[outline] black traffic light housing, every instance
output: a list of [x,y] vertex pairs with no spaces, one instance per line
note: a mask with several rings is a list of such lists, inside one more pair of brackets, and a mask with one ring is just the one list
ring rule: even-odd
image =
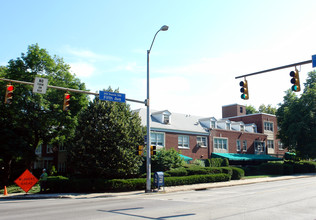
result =
[[63,107],[63,111],[68,111],[69,109],[70,100],[71,96],[67,91],[64,95]]
[[245,78],[243,82],[242,80],[239,84],[241,86],[240,91],[242,93],[241,95],[241,99],[248,100],[249,98],[248,84],[246,79]]
[[150,149],[151,153],[150,151],[151,155],[156,155],[156,146],[150,146]]
[[291,71],[290,74],[291,78],[292,76],[291,83],[294,85],[291,87],[292,91],[297,92],[298,92],[302,89],[300,87],[299,72],[295,66],[295,71]]
[[14,86],[10,84],[8,84],[7,86],[6,84],[6,89],[5,100],[5,104],[11,104],[12,102],[13,96]]

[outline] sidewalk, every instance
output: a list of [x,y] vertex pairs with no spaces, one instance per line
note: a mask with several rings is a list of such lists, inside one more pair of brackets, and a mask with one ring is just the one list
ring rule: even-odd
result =
[[[198,190],[203,190],[211,188],[227,187],[232,186],[251,184],[265,182],[277,181],[282,180],[287,180],[301,178],[315,177],[316,173],[302,174],[285,176],[271,177],[255,178],[251,179],[233,180],[225,182],[207,183],[190,185],[176,186],[166,187],[158,192],[153,193],[167,193],[183,191]],[[28,194],[20,193],[10,194],[6,196],[0,194],[0,200],[35,199],[63,198],[79,199],[88,198],[96,198],[117,197],[132,196],[147,195],[152,193],[145,193],[143,189],[142,191],[120,192],[114,193],[92,193],[88,194],[80,193],[65,193],[43,194]]]

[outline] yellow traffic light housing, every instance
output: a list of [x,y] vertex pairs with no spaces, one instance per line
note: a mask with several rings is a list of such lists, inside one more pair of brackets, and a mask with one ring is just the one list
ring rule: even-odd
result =
[[5,102],[5,104],[11,104],[12,102],[13,96],[14,86],[13,86],[10,84],[9,83],[6,87]]
[[290,74],[291,78],[292,76],[291,83],[294,85],[291,87],[292,91],[297,92],[299,92],[301,90],[300,87],[299,72],[295,66],[295,71],[291,71]]
[[156,146],[150,146],[151,155],[156,155]]
[[245,81],[241,81],[239,85],[241,86],[240,92],[242,93],[241,95],[241,99],[247,100],[249,99],[248,84],[246,79],[243,80]]
[[69,109],[69,107],[71,95],[67,92],[67,93],[64,94],[63,110],[64,111],[68,111]]
[[140,145],[137,147],[137,150],[136,155],[143,156],[144,152],[144,146]]

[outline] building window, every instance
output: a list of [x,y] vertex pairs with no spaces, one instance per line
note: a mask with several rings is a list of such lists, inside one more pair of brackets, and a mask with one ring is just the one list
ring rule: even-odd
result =
[[214,148],[219,149],[223,149],[227,150],[227,139],[221,138],[214,138]]
[[198,146],[203,147],[207,147],[207,138],[202,136],[197,136],[197,142]]
[[247,150],[247,140],[244,140],[243,143],[243,151],[246,152]]
[[151,133],[150,135],[151,141],[151,145],[160,146],[164,146],[164,133]]
[[35,151],[36,156],[37,155],[41,155],[42,153],[42,144],[38,145]]
[[215,121],[211,121],[211,128],[215,128],[216,126],[216,122]]
[[278,141],[278,144],[279,148],[278,146],[279,150],[284,150],[284,146],[282,142],[280,141]]
[[240,113],[243,113],[243,107],[240,107]]
[[240,140],[237,140],[236,143],[236,147],[238,152],[241,151],[241,144]]
[[226,130],[230,130],[231,126],[231,124],[230,123],[226,123]]
[[271,131],[273,131],[273,122],[264,122],[264,130]]
[[163,118],[164,124],[169,124],[170,120],[169,122],[169,115],[163,115]]
[[46,154],[47,153],[53,153],[53,145],[51,144],[47,144]]
[[58,163],[58,172],[65,172],[66,170],[66,162],[62,162],[64,163]]
[[59,151],[65,151],[66,150],[64,144],[65,143],[60,143],[59,146]]
[[274,141],[272,140],[267,140],[267,147],[271,149],[274,149]]
[[245,129],[244,125],[240,125],[240,130],[242,131],[246,130]]
[[178,138],[178,148],[187,148],[188,150],[189,146],[189,136],[179,135]]
[[255,153],[258,154],[264,154],[265,152],[265,142],[259,141],[255,141],[254,144]]

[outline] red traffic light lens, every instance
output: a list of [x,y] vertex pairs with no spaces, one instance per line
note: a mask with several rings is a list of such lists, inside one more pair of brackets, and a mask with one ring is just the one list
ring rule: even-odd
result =
[[70,99],[71,95],[70,97],[70,94],[66,94],[65,97],[65,99]]
[[7,86],[7,90],[11,92],[12,90],[13,92],[14,88],[12,85],[8,85],[10,86]]

